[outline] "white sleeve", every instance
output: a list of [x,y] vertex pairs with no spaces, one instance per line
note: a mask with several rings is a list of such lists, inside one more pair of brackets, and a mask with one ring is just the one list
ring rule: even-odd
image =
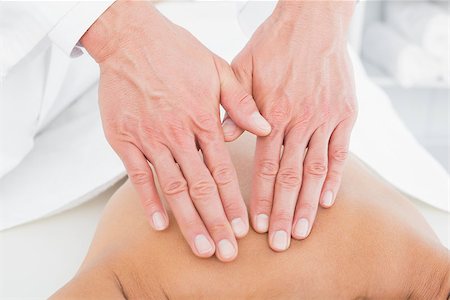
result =
[[50,41],[55,44],[67,55],[73,57],[77,57],[83,53],[78,42],[83,35],[89,28],[101,15],[114,1],[95,1],[93,2],[90,1],[86,2],[77,2],[70,10],[56,25],[49,34]]
[[80,38],[95,21],[114,1],[78,2],[74,1],[34,2],[14,2],[0,2],[0,86],[3,79],[13,67],[26,57],[34,50],[47,43],[53,43],[69,56],[76,56],[82,53],[77,44]]

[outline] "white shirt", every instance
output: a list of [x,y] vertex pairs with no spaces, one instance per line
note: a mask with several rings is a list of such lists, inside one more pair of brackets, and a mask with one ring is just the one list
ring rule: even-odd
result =
[[[18,165],[33,147],[34,137],[39,131],[46,124],[71,102],[77,95],[74,89],[72,95],[66,94],[62,98],[60,94],[67,72],[71,66],[70,57],[80,56],[83,52],[79,46],[78,41],[87,30],[114,1],[84,2],[72,2],[56,1],[54,2],[0,2],[0,164],[0,178]],[[76,79],[75,87],[86,87],[96,79],[89,75],[84,78]],[[93,64],[88,62],[89,58],[84,58],[86,64],[78,63],[76,67],[92,68]],[[58,95],[66,102],[53,106]],[[90,75],[96,72],[85,72]],[[27,64],[26,68],[20,67]]]

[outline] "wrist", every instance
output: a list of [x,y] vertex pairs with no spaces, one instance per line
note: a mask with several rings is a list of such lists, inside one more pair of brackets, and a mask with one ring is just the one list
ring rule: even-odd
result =
[[345,42],[348,29],[356,2],[352,0],[336,1],[325,1],[303,0],[292,1],[290,0],[280,0],[277,5],[271,17],[280,26],[286,27],[306,37],[310,37],[317,40],[317,37],[326,42],[339,40]]
[[114,54],[120,49],[126,47],[130,40],[139,40],[139,36],[143,34],[139,31],[148,25],[142,24],[152,18],[151,14],[158,13],[150,3],[138,1],[134,2],[130,1],[116,1],[97,19],[85,33],[80,40],[81,44],[96,61],[99,64]]

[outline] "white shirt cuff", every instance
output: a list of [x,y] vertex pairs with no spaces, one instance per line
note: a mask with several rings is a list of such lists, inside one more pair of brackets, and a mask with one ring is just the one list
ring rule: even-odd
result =
[[55,44],[67,55],[71,57],[77,57],[83,54],[79,40],[89,28],[114,1],[100,1],[92,2],[79,2],[61,19],[48,35],[51,41]]

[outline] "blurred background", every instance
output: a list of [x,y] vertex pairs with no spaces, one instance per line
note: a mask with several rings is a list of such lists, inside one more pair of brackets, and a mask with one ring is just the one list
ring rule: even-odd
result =
[[363,64],[370,78],[388,94],[394,107],[402,120],[418,141],[449,171],[449,61],[449,32],[450,28],[449,1],[406,1],[393,1],[360,1],[356,8],[350,35],[350,43],[360,56]]

